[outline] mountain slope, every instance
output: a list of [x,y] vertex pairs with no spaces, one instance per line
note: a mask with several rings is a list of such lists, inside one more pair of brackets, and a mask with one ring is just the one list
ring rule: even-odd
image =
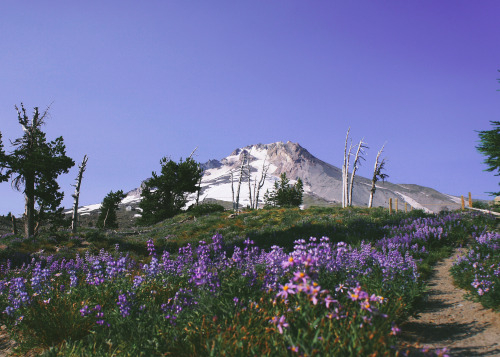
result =
[[[236,150],[229,156],[219,161],[211,160],[204,165],[205,173],[202,182],[202,191],[199,199],[209,198],[227,201],[232,201],[231,180],[230,172],[233,172],[235,191],[239,175],[239,168],[245,152],[249,156],[252,177],[251,184],[253,190],[255,180],[260,180],[263,164],[270,165],[265,184],[261,191],[261,200],[266,189],[272,189],[274,183],[279,177],[281,173],[285,172],[292,182],[298,178],[302,178],[305,194],[333,204],[341,203],[342,187],[342,173],[340,169],[315,157],[297,143],[287,142],[288,143],[276,142],[278,143],[252,145]],[[451,208],[457,208],[457,198],[423,186],[403,184],[393,184],[389,182],[378,182],[374,200],[374,206],[388,206],[390,198],[399,200],[401,209],[406,202],[415,208],[426,209],[437,211],[445,207]],[[371,184],[371,180],[357,175],[354,180],[353,199],[353,204],[357,206],[367,206]],[[245,206],[249,204],[248,181],[241,185],[240,200],[241,205]]]
[[[236,199],[241,164],[245,154],[248,159],[248,168],[245,164],[245,170],[250,169],[250,184],[246,173],[242,179],[239,196],[240,207],[245,207],[250,204],[249,191],[255,201],[255,187],[261,178],[264,167],[268,166],[267,175],[259,195],[259,207],[263,206],[263,198],[266,190],[272,190],[274,184],[282,173],[286,173],[292,184],[299,178],[304,182],[304,202],[308,205],[340,205],[342,192],[342,170],[315,157],[299,144],[288,141],[287,143],[280,142],[268,144],[258,144],[236,149],[228,156],[220,160],[212,159],[203,164],[204,174],[201,184],[200,202],[214,200],[228,202],[229,206],[233,200],[233,191]],[[431,188],[412,184],[395,184],[387,182],[378,182],[373,205],[378,206],[388,207],[390,198],[399,200],[399,209],[404,209],[405,202],[414,208],[437,212],[442,209],[455,209],[460,207],[460,198],[441,193]],[[353,205],[358,206],[367,206],[372,181],[359,175],[354,178]],[[122,202],[122,206],[136,208],[140,200],[141,187],[129,192]],[[98,204],[91,207],[82,207],[80,212],[87,212],[97,209]],[[190,195],[188,206],[196,202],[196,195]]]

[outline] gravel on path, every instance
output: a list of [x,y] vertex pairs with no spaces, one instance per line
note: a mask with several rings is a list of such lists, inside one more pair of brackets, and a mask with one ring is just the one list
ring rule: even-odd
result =
[[436,265],[429,283],[429,296],[421,313],[418,318],[411,318],[401,326],[403,344],[409,346],[414,352],[417,348],[428,347],[436,349],[448,348],[448,355],[453,356],[500,356],[500,314],[485,308],[480,304],[464,298],[465,291],[454,286],[452,277],[449,271],[461,250],[457,249],[451,256]]

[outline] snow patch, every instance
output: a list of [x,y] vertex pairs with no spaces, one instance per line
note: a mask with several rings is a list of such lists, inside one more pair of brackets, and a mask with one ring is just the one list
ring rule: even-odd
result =
[[458,204],[461,204],[461,198],[454,196],[446,194],[443,194],[448,197],[454,202]]
[[395,193],[402,197],[404,201],[410,204],[413,208],[420,209],[424,210],[424,212],[429,213],[433,213],[432,211],[423,206],[413,199],[399,192],[395,191]]
[[101,204],[95,204],[91,205],[85,206],[78,208],[78,213],[80,214],[85,213],[89,213],[93,211],[99,210],[101,208]]

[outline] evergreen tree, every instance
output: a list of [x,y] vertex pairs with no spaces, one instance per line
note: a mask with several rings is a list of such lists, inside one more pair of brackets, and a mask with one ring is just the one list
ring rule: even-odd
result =
[[115,192],[111,191],[107,194],[103,200],[101,205],[100,212],[97,223],[97,227],[102,228],[118,228],[118,225],[116,212],[120,203],[122,199],[126,197],[122,190]]
[[[15,150],[8,154],[0,154],[0,169],[6,173],[2,175],[10,178],[14,187],[25,194],[25,237],[34,236],[43,220],[48,219],[54,220],[58,219],[62,220],[62,209],[58,208],[61,203],[63,195],[56,180],[60,174],[67,173],[74,164],[73,160],[66,155],[64,142],[61,136],[48,143],[45,134],[41,129],[48,111],[40,113],[38,107],[35,107],[32,119],[29,118],[22,103],[20,109],[15,106],[18,116],[18,120],[24,131],[23,136],[15,140],[12,144]],[[34,209],[36,204],[39,209]]]
[[[491,121],[493,129],[485,131],[479,131],[480,145],[475,148],[482,154],[487,157],[484,162],[488,167],[485,171],[496,172],[494,176],[500,176],[500,121]],[[492,195],[500,195],[500,192],[491,192]]]
[[294,185],[290,185],[289,180],[286,175],[286,173],[282,173],[279,180],[274,183],[274,188],[271,192],[267,191],[264,196],[265,205],[273,207],[297,207],[302,204],[303,198],[303,185],[302,181],[299,177]]
[[142,216],[138,221],[139,224],[147,225],[156,223],[160,221],[178,214],[185,205],[187,201],[187,194],[197,192],[200,188],[198,183],[202,176],[202,170],[200,164],[189,158],[184,161],[182,159],[177,163],[165,157],[160,160],[161,168],[161,172],[158,176],[154,171],[151,178],[145,182],[141,195],[142,199],[139,206],[142,210]]
[[8,181],[8,177],[9,178],[7,174],[4,174],[4,170],[6,169],[7,157],[3,148],[2,137],[1,131],[0,133],[0,183],[4,181]]

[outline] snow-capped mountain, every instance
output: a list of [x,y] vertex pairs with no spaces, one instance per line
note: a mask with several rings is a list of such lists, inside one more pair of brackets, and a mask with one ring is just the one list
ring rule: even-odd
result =
[[[228,156],[219,160],[210,160],[203,164],[204,174],[202,180],[199,201],[215,200],[233,202],[233,190],[236,198],[242,160],[247,158],[240,187],[239,200],[240,208],[250,205],[250,190],[252,195],[252,200],[255,200],[255,186],[260,181],[264,169],[268,167],[264,183],[259,193],[259,208],[263,205],[264,192],[271,189],[284,171],[292,184],[300,177],[304,185],[304,201],[310,204],[340,204],[342,194],[341,169],[325,162],[315,157],[297,143],[288,142],[284,143],[258,144],[236,149]],[[388,207],[390,198],[394,200],[398,197],[399,209],[404,209],[405,202],[414,208],[437,212],[442,209],[455,209],[460,207],[460,198],[442,193],[430,188],[412,184],[395,184],[387,182],[377,182],[377,188],[374,198],[373,207],[379,206]],[[367,206],[372,181],[358,175],[354,178],[353,205],[358,206]],[[136,206],[140,200],[141,189],[140,187],[129,192],[122,202],[122,206]],[[196,201],[196,196],[192,194],[189,198],[188,206]],[[250,171],[250,183],[248,179],[248,167]],[[97,205],[92,205],[93,210]]]
[[[232,185],[236,197],[242,161],[246,155],[251,174],[249,184],[246,164],[240,188],[239,202],[241,208],[250,205],[249,190],[255,200],[255,186],[261,178],[264,168],[268,165],[268,169],[264,184],[259,193],[259,206],[263,205],[263,196],[267,189],[271,190],[281,174],[285,172],[291,183],[295,183],[298,177],[302,179],[304,186],[304,195],[309,198],[308,202],[340,203],[342,194],[342,170],[315,157],[297,143],[288,142],[284,143],[258,144],[236,149],[228,156],[220,160],[210,160],[202,165],[204,172],[201,184],[200,201],[211,199],[230,202],[233,200]],[[405,202],[415,208],[437,211],[445,207],[450,209],[457,208],[461,200],[457,197],[447,195],[426,187],[409,184],[393,184],[389,182],[378,182],[373,205],[388,207],[389,198],[398,198],[401,210]],[[354,180],[353,201],[354,206],[367,206],[371,184],[371,180],[357,175]],[[123,203],[138,201],[140,197],[140,188],[129,192]],[[195,202],[196,197],[191,195],[188,205]]]

